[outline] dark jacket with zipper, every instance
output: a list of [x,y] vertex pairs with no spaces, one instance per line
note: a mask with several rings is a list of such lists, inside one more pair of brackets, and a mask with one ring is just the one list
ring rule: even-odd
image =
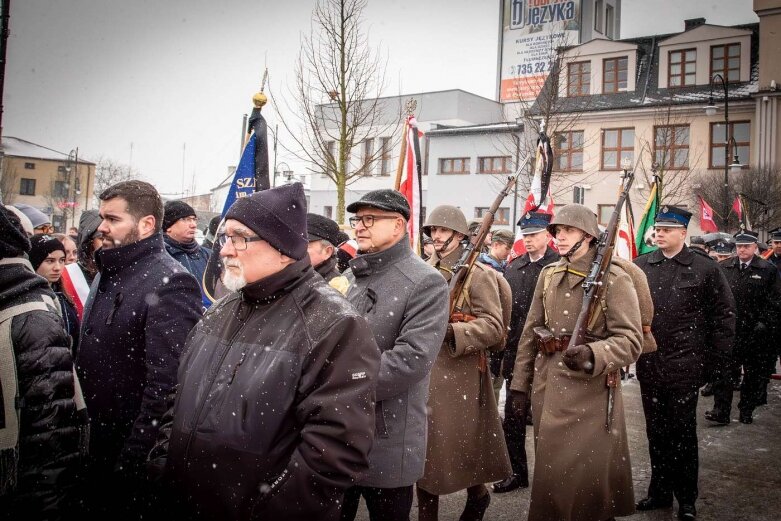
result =
[[179,359],[188,333],[200,318],[202,309],[200,291],[194,278],[164,250],[162,235],[157,234],[132,244],[107,250],[100,249],[96,256],[99,272],[93,282],[83,316],[81,340],[77,360],[77,367],[91,421],[90,460],[96,478],[121,466],[125,472],[135,476],[144,470],[144,464],[157,436],[159,422],[167,408],[167,398],[174,390]]
[[[14,354],[20,400],[18,458],[15,471],[16,487],[7,495],[0,494],[0,519],[60,519],[66,512],[64,504],[69,490],[76,484],[76,474],[86,452],[86,413],[77,413],[74,398],[73,364],[68,336],[55,307],[51,311],[35,310],[20,314],[11,319],[11,338]],[[46,296],[54,306],[59,305],[46,280],[34,273],[31,266],[27,264],[5,264],[0,267],[0,312],[21,304],[41,301]],[[13,465],[3,461],[1,472],[6,479],[5,472],[14,473]],[[0,423],[5,424],[5,415],[0,409]],[[0,392],[10,392],[7,388]]]
[[206,519],[241,520],[338,520],[343,492],[368,468],[368,455],[374,435],[374,397],[380,353],[366,322],[344,298],[315,274],[308,257],[213,304],[189,338],[179,371],[179,385],[171,423],[163,428],[163,437],[151,456],[158,468],[162,459],[167,459],[166,477],[193,511],[190,516]]
[[166,251],[190,273],[194,276],[201,289],[204,308],[208,308],[211,304],[211,300],[203,292],[203,276],[212,250],[206,248],[200,245],[194,240],[189,243],[182,243],[172,239],[169,235],[164,235],[164,239]]
[[736,315],[735,301],[726,278],[718,264],[691,251],[686,245],[674,258],[666,258],[660,250],[640,256],[634,261],[646,274],[653,301],[654,313],[651,329],[658,346],[657,351],[641,355],[637,363],[637,377],[644,384],[676,389],[690,389],[702,386],[714,371],[722,372],[727,369],[735,335]]

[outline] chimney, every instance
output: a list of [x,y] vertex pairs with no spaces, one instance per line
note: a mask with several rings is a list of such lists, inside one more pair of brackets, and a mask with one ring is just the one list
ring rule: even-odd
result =
[[689,19],[685,20],[685,31],[687,31],[694,28],[705,24],[707,19],[703,18],[695,18],[693,19]]

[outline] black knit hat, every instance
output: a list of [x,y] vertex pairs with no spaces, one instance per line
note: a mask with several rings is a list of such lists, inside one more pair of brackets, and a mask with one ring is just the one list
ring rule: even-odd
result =
[[254,193],[250,196],[237,199],[225,215],[225,219],[234,219],[242,223],[283,254],[298,261],[307,255],[306,202],[303,186],[299,183],[292,183]]
[[29,251],[30,247],[30,242],[27,235],[24,231],[19,217],[11,211],[0,205],[0,258],[8,258],[17,257]]
[[344,235],[339,228],[338,224],[334,221],[326,217],[317,214],[307,213],[307,233],[309,241],[322,240],[326,240],[336,247],[346,239],[342,239]]
[[357,201],[347,206],[347,212],[355,213],[362,207],[372,207],[387,211],[399,213],[406,219],[409,219],[410,212],[410,208],[408,203],[404,196],[398,191],[389,189],[381,189],[368,192]]
[[51,235],[45,234],[36,234],[30,239],[31,247],[28,256],[34,270],[36,270],[48,256],[51,253],[58,250],[65,253],[65,247],[60,240]]
[[164,214],[162,226],[162,230],[165,232],[174,224],[179,220],[187,217],[196,216],[195,210],[188,204],[182,201],[175,200],[173,201],[167,201],[164,206]]

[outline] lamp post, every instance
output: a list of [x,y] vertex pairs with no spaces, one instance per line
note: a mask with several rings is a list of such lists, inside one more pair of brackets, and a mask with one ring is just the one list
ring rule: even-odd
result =
[[286,178],[288,184],[292,181],[293,172],[289,166],[286,162],[280,162],[276,167],[274,173],[274,179],[273,186],[277,185],[276,184],[276,179],[279,174]]
[[[716,82],[720,83],[724,92],[724,122],[725,126],[724,161],[723,206],[723,224],[726,231],[729,212],[729,173],[730,167],[738,171],[741,167],[737,153],[737,146],[733,136],[731,135],[729,125],[729,101],[728,84],[722,74],[716,73],[711,77],[710,84],[710,92],[708,104],[705,108],[706,115],[711,116],[715,115],[717,111],[713,96],[713,89]],[[734,146],[734,152],[733,162],[730,164],[730,145]]]
[[[65,185],[65,199],[63,207],[63,224],[65,233],[67,233],[68,227],[68,215],[67,208],[71,208],[71,226],[75,226],[75,207],[76,203],[71,196],[71,186],[74,185],[75,190],[75,194],[80,194],[80,182],[78,170],[78,147],[69,152],[65,169],[66,174]],[[71,184],[72,174],[75,174],[75,182]]]

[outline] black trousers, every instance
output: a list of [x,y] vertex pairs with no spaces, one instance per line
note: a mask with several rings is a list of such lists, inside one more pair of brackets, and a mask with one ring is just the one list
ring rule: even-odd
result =
[[[767,388],[770,375],[769,369],[771,361],[774,361],[774,355],[751,349],[741,349],[734,354],[732,374],[740,374],[741,367],[743,371],[743,378],[740,389],[741,394],[738,408],[741,414],[751,415],[756,407],[766,399]],[[724,381],[724,385],[714,386],[714,408],[722,412],[730,413],[732,401],[732,387]]]
[[362,495],[366,501],[370,521],[409,521],[413,498],[413,485],[395,488],[352,487],[345,491],[341,521],[354,521]]
[[[506,383],[507,394],[505,402],[503,428],[505,440],[511,464],[513,474],[519,475],[523,478],[528,479],[528,474],[527,457],[525,448],[526,434],[526,413],[520,416],[516,415],[512,409],[512,393],[509,391],[512,380],[507,378]],[[527,400],[527,410],[529,406],[529,400]]]
[[648,496],[664,500],[672,499],[673,494],[680,504],[694,504],[698,495],[698,443],[696,429],[696,413],[698,394],[698,388],[684,389],[673,389],[641,383],[641,394],[646,423],[646,428],[652,470]]

